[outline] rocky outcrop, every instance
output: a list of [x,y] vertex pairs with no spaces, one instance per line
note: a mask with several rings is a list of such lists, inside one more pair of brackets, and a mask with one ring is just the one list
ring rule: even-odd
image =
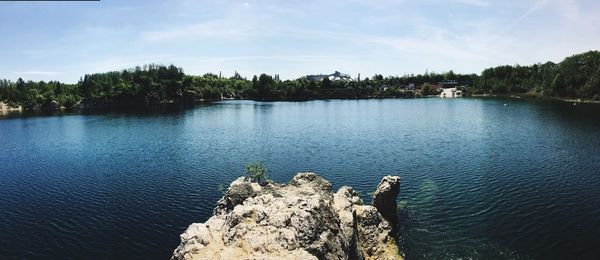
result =
[[11,104],[5,103],[0,101],[0,113],[2,113],[12,111],[21,111],[23,110],[22,106],[16,106],[16,107],[9,105]]
[[400,189],[400,178],[397,176],[385,176],[380,182],[375,191],[373,195],[372,205],[376,207],[380,214],[392,225],[393,229],[393,233],[396,234],[397,222],[397,197],[399,193]]
[[[242,177],[232,182],[225,194],[218,202],[213,216],[204,223],[193,223],[181,236],[181,243],[173,253],[172,259],[401,259],[391,225],[375,206],[364,205],[357,193],[351,187],[342,187],[334,194],[329,182],[314,173],[298,173],[287,185],[268,183],[262,186],[251,182]],[[380,196],[385,197],[384,204],[374,203],[379,206],[385,205],[394,193],[398,178],[391,177],[390,185],[391,189],[382,189]]]

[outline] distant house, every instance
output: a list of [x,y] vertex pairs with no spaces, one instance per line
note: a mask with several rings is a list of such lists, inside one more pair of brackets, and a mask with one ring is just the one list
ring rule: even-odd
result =
[[332,74],[328,76],[333,77],[332,79],[335,80],[351,80],[351,76],[348,74],[342,73],[338,71],[336,71]]
[[415,88],[415,83],[409,83],[407,87],[405,88],[408,90],[414,90]]
[[461,91],[456,88],[443,88],[441,94],[440,92],[439,97],[444,98],[456,98],[461,97],[463,96]]
[[315,75],[307,75],[306,78],[311,81],[321,81],[325,78],[330,76],[329,75],[319,74]]
[[458,85],[458,81],[456,80],[444,80],[439,83],[440,84],[442,88],[456,88]]
[[351,76],[348,74],[342,73],[338,71],[333,72],[335,73],[329,74],[321,74],[311,75],[307,75],[306,78],[311,81],[321,81],[325,78],[329,78],[331,80],[343,80],[347,81],[351,80]]

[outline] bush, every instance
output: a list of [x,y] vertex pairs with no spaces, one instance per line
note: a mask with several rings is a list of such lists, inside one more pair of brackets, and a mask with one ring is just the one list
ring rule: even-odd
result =
[[252,182],[256,182],[262,185],[263,184],[269,180],[267,174],[267,170],[261,161],[256,163],[247,163],[245,166],[245,177],[249,179]]

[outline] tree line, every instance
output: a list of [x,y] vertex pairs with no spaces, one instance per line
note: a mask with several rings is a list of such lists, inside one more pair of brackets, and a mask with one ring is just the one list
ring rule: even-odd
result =
[[509,94],[525,94],[533,96],[540,96],[581,99],[594,100],[600,100],[600,52],[596,51],[590,51],[585,53],[574,55],[566,58],[560,63],[547,62],[543,64],[536,64],[529,66],[501,66],[487,69],[482,72],[473,88],[473,92],[480,93]]
[[485,69],[480,75],[472,74],[456,74],[451,71],[444,73],[427,73],[415,75],[391,76],[376,75],[362,79],[358,76],[355,80],[332,80],[326,77],[321,81],[312,81],[304,77],[293,80],[281,80],[278,75],[257,74],[249,80],[236,72],[231,78],[209,73],[199,76],[185,74],[182,69],[173,65],[168,66],[152,64],[119,71],[84,75],[77,84],[67,84],[56,81],[44,82],[25,81],[20,78],[16,81],[0,80],[0,100],[15,106],[20,104],[26,109],[48,109],[82,107],[120,106],[227,99],[283,100],[390,98],[410,98],[420,95],[434,94],[435,86],[443,80],[457,80],[465,93],[484,94],[523,94],[527,95],[600,100],[600,54],[597,50],[570,56],[557,64],[550,62],[528,66],[501,66]]

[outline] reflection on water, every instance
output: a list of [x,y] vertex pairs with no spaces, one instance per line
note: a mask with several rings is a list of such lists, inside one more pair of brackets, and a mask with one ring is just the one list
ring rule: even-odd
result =
[[63,258],[90,259],[168,258],[179,241],[179,235],[190,223],[207,220],[219,195],[218,184],[229,183],[242,173],[244,162],[264,161],[274,181],[287,182],[297,171],[314,170],[331,181],[335,189],[348,184],[364,194],[374,190],[383,175],[401,175],[400,204],[401,246],[409,259],[600,259],[600,249],[596,245],[600,230],[600,151],[600,106],[514,100],[480,99],[416,99],[412,100],[363,100],[292,102],[227,101],[189,107],[176,105],[150,109],[74,113],[9,115],[0,121],[0,253],[5,258]]

